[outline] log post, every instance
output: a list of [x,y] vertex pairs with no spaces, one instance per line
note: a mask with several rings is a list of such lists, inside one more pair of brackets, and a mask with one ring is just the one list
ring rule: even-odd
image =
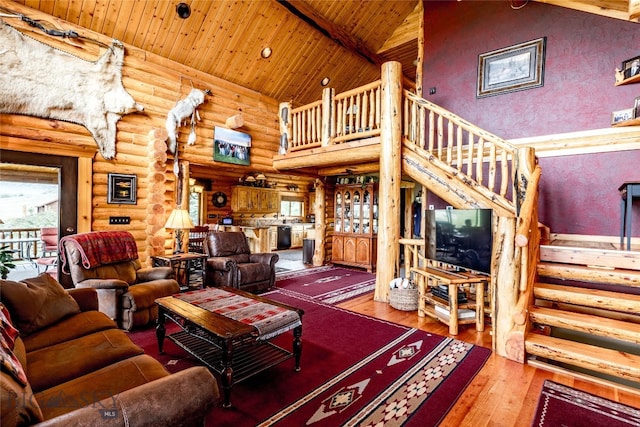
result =
[[316,193],[314,210],[315,218],[315,246],[313,258],[313,266],[323,266],[325,258],[326,224],[325,222],[326,212],[325,193],[326,193],[324,184],[320,179],[316,179],[314,184]]
[[291,112],[291,102],[284,102],[279,104],[279,112],[280,134],[280,143],[279,154],[282,155],[287,154],[291,140],[292,133]]
[[377,269],[374,301],[388,302],[390,289],[389,284],[396,274],[395,265],[399,257],[400,215],[400,200],[401,160],[400,156],[401,144],[402,68],[399,62],[392,61],[383,64],[381,82],[381,123],[380,168],[379,207],[377,254]]
[[325,147],[331,145],[334,131],[331,127],[332,123],[334,123],[333,118],[333,99],[336,91],[332,88],[324,88],[322,96],[322,118],[321,141],[321,146]]

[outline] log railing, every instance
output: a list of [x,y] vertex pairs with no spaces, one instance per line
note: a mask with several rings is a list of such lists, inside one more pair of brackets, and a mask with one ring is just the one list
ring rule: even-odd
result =
[[518,199],[517,191],[513,191],[516,172],[519,168],[518,148],[504,140],[466,121],[460,117],[439,106],[417,96],[405,89],[403,99],[403,138],[431,154],[438,161],[445,164],[457,173],[462,180],[470,179],[489,191],[503,199],[508,199],[515,212]]
[[280,110],[281,130],[284,135],[288,135],[288,153],[322,146],[326,146],[380,135],[380,90],[381,82],[378,80],[367,85],[335,95],[333,89],[328,88],[323,91],[323,99],[297,108],[291,108],[290,103],[281,103]]

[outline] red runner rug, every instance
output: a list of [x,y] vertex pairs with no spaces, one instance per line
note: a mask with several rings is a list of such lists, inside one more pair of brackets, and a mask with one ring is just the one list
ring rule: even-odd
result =
[[[303,320],[301,372],[293,372],[293,360],[289,360],[234,385],[231,394],[232,409],[224,409],[217,405],[207,420],[207,426],[271,426],[339,426],[343,425],[414,426],[435,426],[440,422],[488,358],[490,351],[484,348],[373,318],[315,301],[306,296],[276,290],[263,296],[301,308],[305,311]],[[157,357],[173,372],[197,363],[178,347],[165,340],[165,354],[159,356],[153,328],[130,333],[131,338],[150,354]],[[271,341],[286,349],[291,349],[293,339],[290,331]]]
[[373,291],[375,287],[375,275],[362,270],[344,268],[328,265],[278,274],[276,281],[276,288],[287,293],[303,295],[328,304],[335,304]]
[[532,426],[539,427],[553,427],[557,426],[576,427],[589,427],[596,426],[621,427],[640,426],[640,409],[638,409],[559,384],[546,379],[541,393]]

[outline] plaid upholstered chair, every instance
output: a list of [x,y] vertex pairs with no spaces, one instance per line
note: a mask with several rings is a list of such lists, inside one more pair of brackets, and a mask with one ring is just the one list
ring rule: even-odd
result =
[[138,255],[137,245],[132,234],[125,231],[102,231],[66,236],[60,240],[60,250],[63,273],[70,274],[75,287],[80,288],[93,288],[97,290],[100,310],[115,320],[122,329],[128,330],[153,323],[158,319],[158,309],[155,303],[155,299],[180,292],[179,284],[173,277],[173,270],[169,267],[142,268]]

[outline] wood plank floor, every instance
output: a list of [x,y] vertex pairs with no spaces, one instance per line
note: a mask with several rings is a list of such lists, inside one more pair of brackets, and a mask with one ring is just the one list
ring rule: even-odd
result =
[[[545,379],[550,379],[556,382],[618,402],[640,408],[640,392],[636,393],[575,378],[569,375],[554,373],[524,364],[520,364],[499,356],[492,354],[483,368],[469,385],[443,422],[441,426],[530,426],[534,415],[540,393]],[[406,312],[395,309],[386,303],[374,302],[371,294],[341,303],[340,307],[356,312],[449,337],[447,326],[433,319],[417,317],[417,312]],[[460,326],[460,332],[455,338],[491,349],[490,327],[480,334],[472,325]]]

